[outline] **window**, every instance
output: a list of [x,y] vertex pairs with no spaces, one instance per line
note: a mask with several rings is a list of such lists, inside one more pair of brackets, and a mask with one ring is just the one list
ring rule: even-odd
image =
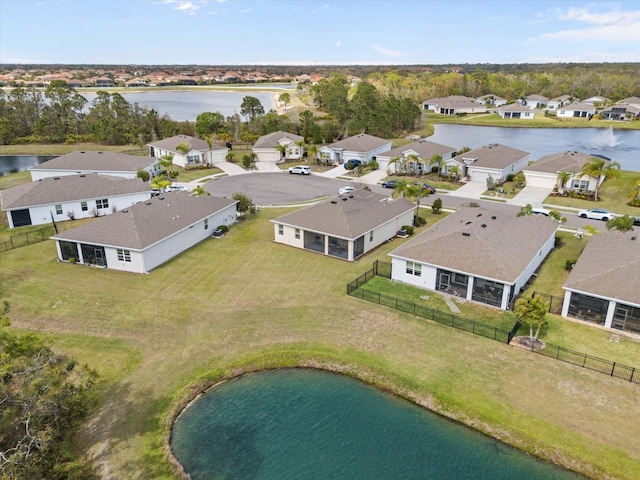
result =
[[81,210],[84,211],[88,211],[88,205],[86,201],[82,201],[81,204]]
[[414,262],[407,261],[406,266],[406,273],[412,275],[419,277],[421,276],[421,264]]
[[61,214],[63,213],[62,206],[63,205],[57,204],[59,205],[55,205],[56,214],[60,215]]
[[295,231],[295,237],[296,239],[300,239],[300,229],[296,228]]
[[207,218],[205,218],[204,223],[204,228],[206,231],[209,227],[209,219]]
[[100,199],[96,200],[96,208],[99,209],[105,209],[109,208],[109,206],[108,199]]
[[587,179],[581,180],[583,179],[573,179],[572,181],[571,188],[574,189],[588,189],[589,184],[589,180]]
[[369,241],[372,242],[374,238],[374,232],[373,230],[369,232]]
[[283,225],[279,224],[278,227],[278,235],[282,236],[284,233],[284,229]]
[[131,257],[130,252],[129,250],[121,249],[117,249],[117,254],[119,262],[120,261],[131,262]]

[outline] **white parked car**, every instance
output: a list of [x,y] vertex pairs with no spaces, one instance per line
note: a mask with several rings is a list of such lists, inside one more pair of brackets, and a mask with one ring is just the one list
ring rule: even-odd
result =
[[599,208],[595,208],[593,209],[585,210],[581,210],[577,213],[579,217],[607,221],[615,217],[615,214],[605,209]]
[[296,174],[307,175],[311,174],[311,170],[309,166],[300,165],[298,166],[289,167],[288,172],[291,174]]
[[351,186],[346,186],[339,189],[339,195],[344,195],[349,193],[355,191],[355,187]]

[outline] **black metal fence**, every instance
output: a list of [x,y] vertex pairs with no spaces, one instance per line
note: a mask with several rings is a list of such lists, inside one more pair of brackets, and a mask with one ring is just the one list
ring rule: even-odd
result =
[[561,315],[562,309],[564,298],[548,294],[537,292],[533,292],[532,296],[540,299],[544,301],[547,306],[547,312]]
[[0,241],[0,252],[2,252],[21,247],[41,242],[48,239],[48,238],[56,233],[53,226],[49,225],[40,229],[27,232],[19,233],[10,236],[6,239]]
[[[507,331],[449,313],[430,308],[390,296],[361,288],[376,275],[391,279],[391,264],[384,262],[375,261],[372,268],[351,282],[347,284],[347,294],[365,300],[409,313],[495,340],[510,344],[522,323],[519,318],[511,330]],[[575,351],[562,347],[546,343],[544,348],[536,348],[535,342],[531,342],[531,347],[529,351],[538,354],[634,383],[640,384],[640,369]],[[549,299],[549,307],[561,308],[563,299],[550,295],[537,293],[534,295]]]

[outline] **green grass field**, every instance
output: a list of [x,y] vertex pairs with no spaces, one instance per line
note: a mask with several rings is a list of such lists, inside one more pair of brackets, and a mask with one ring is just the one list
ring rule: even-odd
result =
[[[223,239],[208,239],[145,276],[56,262],[55,245],[49,241],[0,254],[0,297],[10,302],[13,328],[50,335],[59,349],[94,367],[101,374],[99,408],[83,427],[77,443],[78,452],[94,461],[104,478],[171,479],[176,473],[166,456],[170,419],[200,389],[222,378],[247,370],[288,366],[310,366],[342,371],[382,387],[539,456],[597,478],[639,479],[640,473],[640,417],[636,414],[640,399],[639,386],[550,359],[345,295],[347,283],[368,269],[374,260],[390,261],[387,253],[406,240],[394,239],[358,261],[349,263],[273,243],[271,218],[284,214],[287,209],[263,209],[257,216],[233,227]],[[609,342],[606,358],[624,357],[639,343]],[[574,323],[565,322],[557,338],[575,336]]]

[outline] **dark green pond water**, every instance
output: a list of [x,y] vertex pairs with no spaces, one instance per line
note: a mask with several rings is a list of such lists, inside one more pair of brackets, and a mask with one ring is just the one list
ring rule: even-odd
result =
[[171,444],[175,455],[193,480],[214,479],[305,479],[492,479],[577,479],[581,477],[541,461],[394,396],[341,375],[307,369],[286,369],[245,375],[217,386],[198,399],[180,415],[174,426]]

